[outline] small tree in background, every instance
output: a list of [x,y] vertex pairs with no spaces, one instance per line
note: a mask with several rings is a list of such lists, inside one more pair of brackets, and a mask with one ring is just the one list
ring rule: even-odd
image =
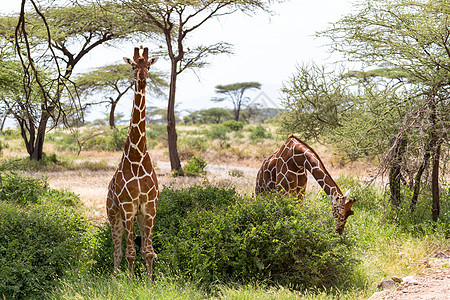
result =
[[[97,101],[86,101],[91,105],[106,103],[109,105],[109,125],[111,128],[115,128],[116,122],[115,116],[116,112],[116,107],[119,101],[127,92],[133,88],[134,83],[132,70],[129,65],[121,63],[122,64],[113,64],[97,68],[87,73],[82,74],[78,76],[75,82],[78,89],[76,90],[85,98],[97,94],[105,100]],[[147,83],[149,87],[148,89],[152,96],[159,97],[164,96],[164,88],[168,87],[168,83],[165,81],[163,73],[152,71],[149,74]]]
[[223,98],[215,98],[211,101],[218,102],[222,102],[226,100],[232,103],[233,105],[234,120],[239,121],[241,109],[248,105],[250,100],[248,97],[244,97],[244,93],[248,90],[255,89],[261,89],[261,84],[257,82],[243,82],[241,83],[237,83],[226,85],[218,85],[214,88],[216,88],[216,93],[223,95]]

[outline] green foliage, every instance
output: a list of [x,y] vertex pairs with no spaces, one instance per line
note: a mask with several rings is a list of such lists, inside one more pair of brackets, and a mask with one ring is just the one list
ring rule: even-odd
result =
[[6,201],[11,202],[17,204],[35,204],[39,202],[42,196],[48,188],[47,182],[42,179],[36,179],[32,177],[28,177],[20,175],[16,173],[4,173],[0,175],[0,201]]
[[[191,191],[170,191],[174,196],[160,199],[155,231],[155,246],[163,266],[167,265],[168,271],[175,270],[181,275],[189,278],[207,287],[217,280],[223,282],[243,282],[266,281],[270,283],[288,284],[300,288],[337,285],[343,282],[351,272],[355,262],[351,257],[350,240],[341,237],[334,233],[332,217],[326,206],[318,207],[304,206],[301,210],[292,199],[239,197],[234,192],[217,195],[218,188],[208,187],[202,188],[196,187]],[[176,199],[182,199],[184,203],[179,203]],[[202,198],[195,197],[200,192]]]
[[178,148],[178,150],[180,157],[185,158],[190,158],[201,153],[207,151],[207,140],[206,142],[205,138],[199,137],[187,137],[185,138],[179,139]]
[[20,133],[20,131],[15,129],[7,129],[2,132],[5,139],[6,140],[10,140],[17,139],[21,138]]
[[126,274],[121,274],[117,277],[92,275],[88,276],[82,276],[75,274],[59,282],[57,286],[45,292],[44,299],[53,300],[81,299],[112,300],[182,300],[186,299],[193,300],[202,300],[211,298],[203,291],[198,289],[195,285],[180,278],[176,278],[158,277],[156,284],[148,284],[146,276],[139,277],[135,276],[131,281]]
[[230,120],[223,122],[222,125],[227,127],[232,131],[239,131],[243,128],[245,124],[244,122],[232,120]]
[[[2,196],[0,208],[0,231],[2,236],[0,243],[0,294],[8,299],[19,298],[35,298],[55,285],[57,279],[62,277],[69,271],[83,264],[87,264],[88,234],[89,224],[74,207],[78,207],[81,203],[76,195],[62,191],[48,190],[45,181],[28,178],[22,178],[16,174],[2,174]],[[14,193],[9,190],[14,187],[20,191]]]
[[267,132],[265,128],[263,126],[259,125],[252,130],[250,136],[249,136],[252,141],[254,141],[266,138],[271,138],[271,134]]
[[57,157],[56,153],[51,153],[48,155],[43,153],[42,159],[38,161],[32,160],[28,158],[21,158],[17,159],[11,158],[3,160],[0,165],[0,171],[6,170],[15,171],[25,171],[52,170],[65,169],[69,166],[69,162],[63,159]]
[[205,168],[207,164],[205,160],[201,157],[194,156],[188,160],[184,166],[184,171],[185,175],[190,176],[196,176],[203,175],[207,172],[203,170]]
[[227,127],[221,124],[217,124],[219,125],[212,125],[209,131],[207,131],[206,136],[211,139],[216,139],[227,140],[227,133],[231,131],[230,130],[229,127]]

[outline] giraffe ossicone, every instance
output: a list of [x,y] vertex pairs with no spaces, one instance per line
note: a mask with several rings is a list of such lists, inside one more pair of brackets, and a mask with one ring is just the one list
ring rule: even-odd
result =
[[128,263],[128,270],[131,277],[133,272],[133,266],[136,256],[136,251],[134,247],[134,220],[136,220],[142,237],[140,249],[145,262],[149,281],[152,281],[152,274],[153,260],[156,256],[152,244],[153,230],[159,194],[158,181],[147,148],[145,130],[145,88],[150,66],[156,62],[157,58],[148,58],[148,48],[144,48],[141,55],[139,48],[135,47],[133,59],[124,57],[124,61],[133,67],[135,83],[135,92],[128,135],[126,138],[122,157],[109,185],[106,204],[108,219],[111,225],[111,230],[114,247],[114,276],[116,275],[122,258],[122,237],[125,230],[126,248],[126,256]]
[[307,184],[307,178],[306,169],[310,172],[324,191],[330,198],[332,205],[332,209],[333,215],[336,220],[336,230],[339,234],[343,233],[347,218],[355,213],[351,209],[352,205],[356,202],[356,198],[349,198],[350,190],[343,194],[339,187],[328,172],[325,167],[319,156],[309,145],[292,135],[285,142],[282,146],[265,160],[258,172],[256,182],[255,193],[260,194],[272,191],[279,191],[296,198],[301,201],[304,196]]

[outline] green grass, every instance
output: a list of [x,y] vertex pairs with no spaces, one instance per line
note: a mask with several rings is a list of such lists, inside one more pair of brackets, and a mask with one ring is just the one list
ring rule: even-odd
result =
[[125,274],[119,273],[117,278],[106,276],[94,276],[72,275],[66,279],[60,281],[60,284],[50,292],[45,295],[45,298],[50,299],[106,299],[110,300],[143,299],[151,299],[155,300],[162,299],[207,299],[207,294],[199,290],[192,284],[175,279],[160,277],[156,283],[148,283],[144,277],[131,279]]

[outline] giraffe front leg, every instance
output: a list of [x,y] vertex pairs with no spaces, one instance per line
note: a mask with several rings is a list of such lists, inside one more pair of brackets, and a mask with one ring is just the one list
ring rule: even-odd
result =
[[117,206],[111,205],[112,204],[109,200],[107,201],[108,207],[107,213],[111,228],[112,239],[114,247],[114,251],[113,255],[114,259],[114,264],[113,277],[117,276],[117,272],[121,262],[122,258],[122,244],[123,226],[121,216]]

